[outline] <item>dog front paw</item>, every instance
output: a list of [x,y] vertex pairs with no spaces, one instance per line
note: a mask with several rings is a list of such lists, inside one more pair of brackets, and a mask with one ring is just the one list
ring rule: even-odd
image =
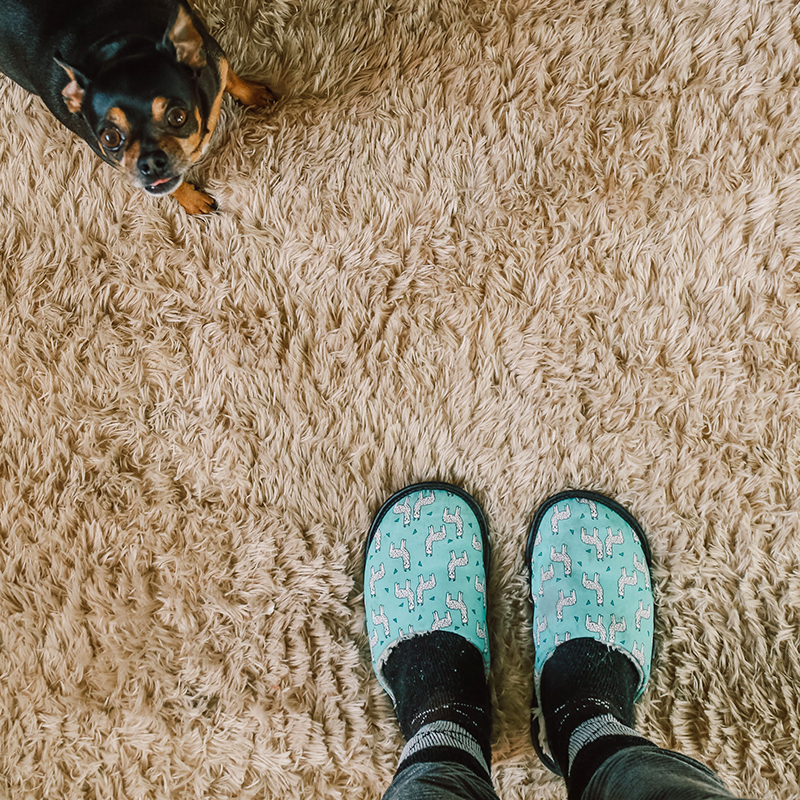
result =
[[215,200],[208,194],[189,183],[184,182],[171,194],[188,213],[194,215],[209,214],[217,210],[218,206]]
[[237,100],[245,105],[263,108],[268,106],[274,102],[276,98],[272,91],[264,85],[249,80],[243,79],[230,70],[228,74],[226,88],[233,96]]
[[264,85],[253,83],[247,98],[242,100],[244,104],[262,108],[266,107],[275,102],[276,98],[270,89]]

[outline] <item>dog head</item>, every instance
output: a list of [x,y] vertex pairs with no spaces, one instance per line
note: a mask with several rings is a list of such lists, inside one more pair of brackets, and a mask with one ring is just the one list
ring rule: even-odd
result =
[[96,138],[96,148],[104,159],[128,175],[134,185],[154,195],[168,194],[180,185],[187,170],[202,155],[214,125],[208,117],[211,104],[201,95],[198,77],[208,66],[203,39],[185,9],[180,5],[175,19],[161,42],[143,44],[139,42],[120,48],[88,76],[64,62],[58,61],[65,74],[65,83],[61,93],[70,112],[82,115]]

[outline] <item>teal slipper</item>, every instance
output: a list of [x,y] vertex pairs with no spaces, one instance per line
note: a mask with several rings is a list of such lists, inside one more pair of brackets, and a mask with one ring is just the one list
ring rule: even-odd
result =
[[526,553],[533,606],[534,670],[534,712],[532,716],[532,739],[538,754],[547,767],[560,774],[554,760],[542,751],[536,705],[540,705],[539,687],[543,666],[558,645],[569,639],[592,638],[628,656],[639,674],[637,698],[641,695],[649,678],[653,649],[655,607],[650,572],[651,555],[648,542],[639,524],[628,511],[616,502],[597,493],[585,491],[568,491],[549,498],[539,509],[530,527]]
[[486,624],[486,582],[490,553],[486,520],[476,501],[461,488],[440,482],[426,482],[410,486],[396,493],[385,502],[373,521],[368,535],[364,573],[364,599],[373,667],[380,685],[392,696],[383,674],[383,665],[396,644],[403,638],[442,629],[461,635],[475,645],[482,654],[487,675],[490,663]]

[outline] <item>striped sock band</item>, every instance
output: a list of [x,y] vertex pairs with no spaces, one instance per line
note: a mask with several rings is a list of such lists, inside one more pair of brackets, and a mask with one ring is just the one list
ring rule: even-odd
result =
[[620,723],[616,718],[609,714],[604,714],[587,720],[581,724],[572,732],[569,740],[568,755],[569,762],[568,769],[568,775],[571,771],[574,761],[580,750],[598,739],[609,736],[630,736],[640,738],[636,731],[631,728]]
[[398,766],[398,772],[408,760],[417,755],[423,750],[435,747],[444,747],[463,751],[482,767],[489,777],[490,770],[479,743],[466,729],[455,723],[449,721],[441,720],[424,725],[407,743],[402,752]]

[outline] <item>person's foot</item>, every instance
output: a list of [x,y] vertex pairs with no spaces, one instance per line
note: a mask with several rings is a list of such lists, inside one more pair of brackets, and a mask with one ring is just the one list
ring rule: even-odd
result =
[[535,700],[544,719],[551,759],[542,751],[537,712],[532,716],[532,733],[535,746],[546,766],[565,776],[571,797],[579,797],[595,770],[611,753],[634,744],[651,744],[633,731],[633,702],[641,695],[649,677],[653,649],[654,601],[650,575],[650,552],[646,537],[635,519],[617,503],[596,493],[579,491],[563,493],[547,500],[537,512],[528,534],[527,561],[531,569],[531,595],[533,603],[534,671]]
[[408,741],[398,770],[422,761],[445,760],[460,762],[476,771],[489,774],[490,762],[491,709],[487,677],[490,663],[486,623],[486,577],[489,554],[487,526],[478,504],[460,488],[439,482],[413,485],[392,496],[377,514],[369,532],[364,575],[364,598],[372,661],[377,678],[392,699],[401,730]]

